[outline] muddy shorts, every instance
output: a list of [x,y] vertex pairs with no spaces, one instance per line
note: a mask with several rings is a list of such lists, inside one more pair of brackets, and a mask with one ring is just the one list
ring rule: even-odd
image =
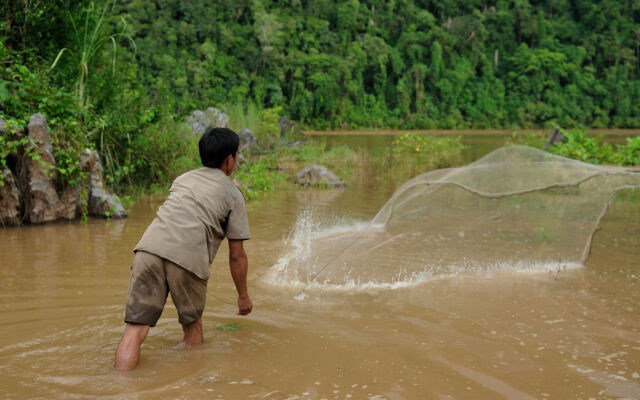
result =
[[173,302],[178,312],[180,324],[188,324],[201,318],[205,305],[207,281],[201,279],[194,274],[168,260],[159,257],[142,251],[137,251],[135,255],[131,269],[131,277],[126,301],[125,322],[155,326],[163,311],[168,293],[170,293]]

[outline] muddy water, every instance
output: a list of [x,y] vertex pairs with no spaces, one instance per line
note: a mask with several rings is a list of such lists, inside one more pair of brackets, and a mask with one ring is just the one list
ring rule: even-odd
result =
[[133,248],[162,199],[142,199],[127,220],[0,229],[0,397],[5,398],[76,398],[99,397],[129,398],[320,399],[597,399],[640,398],[640,212],[614,204],[595,240],[592,256],[586,268],[540,273],[495,272],[490,274],[463,274],[409,288],[392,290],[312,291],[302,300],[295,299],[300,290],[277,287],[264,281],[268,271],[289,248],[288,237],[300,215],[310,208],[317,217],[337,225],[369,220],[401,182],[370,181],[339,191],[278,192],[248,204],[253,237],[246,245],[250,261],[250,291],[256,307],[250,317],[235,316],[234,291],[223,249],[214,261],[204,319],[205,343],[197,349],[180,349],[181,329],[170,301],[157,327],[153,329],[144,345],[140,368],[126,374],[112,370],[113,353],[123,329],[122,318]]

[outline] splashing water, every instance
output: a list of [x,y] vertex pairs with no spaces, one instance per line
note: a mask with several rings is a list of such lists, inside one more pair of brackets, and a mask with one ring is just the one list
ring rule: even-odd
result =
[[[479,160],[464,167],[431,171],[416,177],[401,186],[370,223],[344,221],[324,227],[309,209],[301,214],[288,241],[291,248],[270,270],[265,279],[269,284],[309,290],[393,289],[418,285],[427,281],[474,273],[483,274],[500,271],[544,272],[584,266],[588,258],[594,235],[612,200],[622,191],[640,188],[640,175],[638,171],[617,167],[592,165],[553,155],[524,145],[499,149]],[[640,199],[636,192],[626,200],[632,209],[640,208]]]

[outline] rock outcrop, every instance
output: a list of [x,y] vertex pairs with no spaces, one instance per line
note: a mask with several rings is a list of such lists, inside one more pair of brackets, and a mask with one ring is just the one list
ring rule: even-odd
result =
[[3,170],[4,184],[0,188],[0,226],[12,225],[16,225],[20,223],[20,202],[19,191],[13,173],[8,169]]
[[199,137],[207,130],[214,127],[220,127],[224,128],[228,127],[229,117],[224,112],[217,108],[210,107],[205,110],[206,111],[196,110],[187,118],[187,123],[190,127],[193,136]]
[[245,128],[238,131],[237,133],[239,137],[240,141],[239,151],[242,153],[256,153],[260,152],[260,147],[259,143],[257,139],[253,134],[253,132],[249,129]]
[[295,135],[301,135],[302,131],[298,125],[293,121],[292,121],[286,116],[281,116],[278,120],[280,131],[280,137],[285,137]]
[[[30,119],[25,132],[19,131],[10,134],[19,138],[27,134],[30,142],[29,147],[19,149],[16,154],[10,154],[6,161],[10,168],[2,171],[2,186],[0,186],[0,226],[17,225],[24,221],[33,224],[41,224],[61,219],[72,220],[84,214],[96,216],[118,218],[127,216],[119,197],[107,191],[104,185],[102,164],[96,151],[85,150],[81,155],[81,170],[87,174],[86,181],[76,185],[64,185],[56,181],[56,160],[46,119],[41,114],[34,114]],[[4,130],[4,125],[0,125]]]
[[25,189],[25,216],[27,221],[33,224],[52,222],[58,218],[59,198],[56,192],[55,184],[49,173],[55,169],[55,160],[48,127],[45,118],[39,114],[34,114],[30,119],[27,127],[28,137],[35,147],[34,157],[23,157],[21,179],[25,183],[21,186]]
[[301,170],[296,174],[295,183],[306,187],[313,186],[332,188],[343,188],[347,186],[340,178],[326,168],[326,167],[315,164]]
[[85,190],[88,195],[88,200],[87,204],[78,204],[82,207],[86,206],[89,215],[94,216],[116,218],[126,218],[127,214],[118,196],[115,195],[106,190],[104,183],[104,175],[103,168],[98,153],[94,150],[85,149],[81,155],[81,170],[86,173],[88,177],[85,183]]

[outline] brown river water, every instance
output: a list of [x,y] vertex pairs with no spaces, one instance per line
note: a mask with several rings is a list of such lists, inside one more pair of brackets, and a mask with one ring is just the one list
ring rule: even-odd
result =
[[[461,274],[408,287],[341,290],[314,290],[301,297],[299,288],[273,284],[264,278],[279,259],[291,249],[291,232],[305,213],[311,212],[326,225],[337,226],[369,221],[402,182],[376,179],[374,172],[340,191],[307,190],[272,193],[247,203],[253,238],[245,244],[250,262],[249,285],[255,309],[248,317],[235,316],[235,289],[228,270],[224,243],[213,264],[204,319],[205,343],[193,350],[180,348],[182,333],[170,298],[162,317],[143,345],[141,364],[136,370],[124,373],[112,370],[113,355],[124,326],[122,320],[133,249],[163,198],[143,198],[132,208],[129,219],[0,229],[0,398],[107,398],[316,399],[640,399],[640,209],[633,212],[614,203],[595,238],[591,257],[584,268],[539,272],[499,271]],[[474,159],[496,147],[495,139],[474,139],[467,158]],[[346,144],[368,146],[388,143],[388,139],[343,138]]]

